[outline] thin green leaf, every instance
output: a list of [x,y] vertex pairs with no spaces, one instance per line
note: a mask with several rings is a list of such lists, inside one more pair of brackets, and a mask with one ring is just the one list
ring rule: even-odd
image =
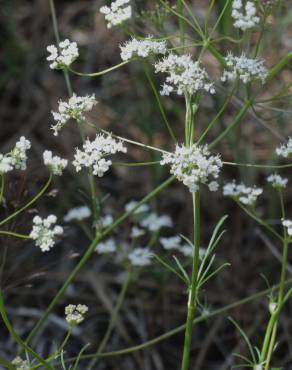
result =
[[155,254],[153,254],[154,258],[156,258],[158,261],[159,262],[167,269],[177,275],[184,283],[188,285],[188,281],[186,280],[184,276],[180,275],[180,273],[176,271],[173,267],[168,264]]
[[184,268],[183,267],[180,262],[176,257],[177,256],[173,256],[174,259],[180,270],[188,282],[188,284],[190,284],[190,280],[188,275]]

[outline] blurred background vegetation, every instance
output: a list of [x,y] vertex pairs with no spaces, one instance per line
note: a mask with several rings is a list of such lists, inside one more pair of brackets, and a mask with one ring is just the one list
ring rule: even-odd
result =
[[[32,141],[28,172],[9,174],[3,214],[7,214],[28,200],[46,182],[47,172],[40,164],[44,149],[50,149],[67,158],[73,158],[73,149],[81,143],[77,126],[68,124],[59,137],[55,138],[49,129],[52,119],[50,111],[56,109],[59,99],[67,99],[67,93],[63,75],[48,68],[46,46],[55,43],[48,0],[2,0],[0,10],[0,93],[1,97],[0,116],[1,127],[0,138],[1,152],[7,152],[22,134]],[[230,261],[231,266],[208,284],[208,291],[204,292],[203,299],[209,309],[223,306],[266,287],[263,273],[272,285],[278,278],[280,265],[277,258],[280,251],[274,241],[227,199],[223,201],[220,193],[210,195],[207,191],[203,196],[202,246],[208,241],[213,228],[223,214],[228,214],[227,231],[218,251],[218,261]],[[19,335],[26,337],[34,323],[40,316],[89,243],[86,235],[78,227],[66,226],[64,240],[48,254],[42,255],[32,243],[0,238],[0,271],[1,287],[5,293],[8,312]],[[99,103],[87,117],[91,123],[125,137],[162,148],[173,148],[145,72],[150,74],[157,88],[161,82],[150,65],[133,62],[123,68],[98,78],[72,77],[73,90],[79,95],[95,93]],[[125,304],[119,316],[119,323],[106,349],[111,351],[147,341],[183,323],[185,319],[186,293],[176,278],[155,265],[131,284]],[[39,353],[49,354],[57,341],[61,341],[66,329],[63,314],[64,305],[72,302],[85,303],[89,306],[89,317],[75,333],[68,349],[68,356],[74,356],[85,343],[93,343],[93,350],[102,338],[125,273],[109,260],[97,255],[81,273],[54,314],[50,316],[49,323],[39,335],[36,346]],[[247,115],[241,125],[215,148],[225,160],[245,163],[274,163],[274,148],[291,134],[291,92],[292,72],[288,65],[267,88],[258,87],[258,99],[268,99],[281,92],[281,98],[267,104],[258,104]],[[128,38],[126,29],[107,30],[99,9],[103,2],[92,0],[56,0],[56,8],[61,37],[77,41],[81,56],[74,65],[74,69],[83,72],[94,72],[119,63],[120,59],[118,44]],[[98,192],[102,213],[121,214],[125,203],[131,199],[140,199],[168,175],[160,166],[135,168],[115,167],[105,176],[97,181]],[[239,335],[222,315],[198,325],[195,330],[193,352],[193,369],[229,369],[234,362],[233,352],[245,353],[244,345]],[[159,369],[179,369],[183,337],[181,333],[146,350],[119,357],[107,358],[98,362],[95,369]],[[292,49],[292,2],[288,0],[270,16],[260,53],[269,68]],[[61,217],[70,207],[89,202],[86,193],[86,177],[77,175],[70,167],[65,176],[55,179],[54,187],[37,205],[38,211],[48,214],[52,212]],[[157,211],[169,214],[174,220],[176,233],[192,234],[191,200],[187,190],[176,181],[151,204]],[[134,1],[137,14],[148,21],[144,27],[140,18],[131,26],[138,34],[149,35],[178,34],[176,19],[153,0]],[[256,344],[268,319],[267,298],[233,310],[232,315],[246,330]],[[218,83],[216,96],[204,98],[197,116],[198,132],[202,132],[224,102],[228,94],[226,87]],[[280,340],[281,348],[277,355],[287,370],[292,368],[292,303],[282,315]],[[178,137],[183,138],[184,106],[182,98],[168,97],[163,99],[168,119]],[[264,184],[265,177],[270,171],[225,167],[223,182],[235,178],[251,183]],[[259,212],[272,222],[280,217],[279,206],[272,190],[267,190],[259,203]],[[231,100],[229,107],[207,139],[213,140],[240,109],[242,102],[240,94]],[[130,145],[126,159],[136,162],[158,160],[157,155]],[[1,327],[0,344],[0,355],[6,358],[14,358],[16,350],[15,344]],[[218,82],[221,72],[220,66],[211,54],[205,53],[203,60],[210,75]],[[37,211],[31,208],[10,227],[27,232],[31,229],[31,218]],[[229,12],[220,22],[216,37],[227,35],[234,37]],[[202,21],[209,1],[194,0],[188,2],[198,18]],[[229,50],[240,51],[240,47],[227,40],[218,44],[218,49],[225,55]],[[287,215],[291,218],[292,186],[286,190]],[[212,17],[213,23],[226,1],[218,0]],[[126,223],[118,232],[125,235],[130,231]],[[251,35],[251,46],[255,44],[259,36],[256,32]],[[94,128],[88,128],[86,133],[90,138],[96,134]],[[199,49],[189,48],[190,53],[197,55]],[[284,174],[291,179],[289,168]],[[179,40],[173,39],[174,46]]]

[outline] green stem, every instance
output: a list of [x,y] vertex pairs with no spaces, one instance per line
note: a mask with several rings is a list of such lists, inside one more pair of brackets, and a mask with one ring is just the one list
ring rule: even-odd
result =
[[52,178],[52,174],[51,172],[48,180],[44,186],[36,196],[25,205],[21,208],[10,215],[6,218],[0,222],[0,226],[4,225],[6,223],[17,216],[18,215],[29,207],[33,204],[45,193],[49,186],[51,182]]
[[136,59],[132,59],[130,60],[124,61],[116,65],[101,71],[92,73],[84,73],[78,72],[70,68],[68,70],[72,73],[79,76],[86,77],[96,77],[101,76],[108,73],[120,68],[134,60]]
[[[230,311],[268,295],[274,290],[279,288],[279,284],[272,287],[246,297],[223,307],[217,309],[207,314],[204,314],[194,319],[193,324],[194,325]],[[115,351],[102,353],[97,356],[101,357],[107,357],[127,355],[148,348],[174,336],[182,332],[186,328],[186,324],[183,324],[155,338],[148,341],[135,346]],[[82,356],[82,360],[87,360],[92,358],[96,356],[96,354],[90,354]],[[285,285],[292,284],[292,279],[288,279],[285,283]],[[77,358],[73,358],[66,360],[69,362],[74,360]]]
[[29,343],[37,332],[38,332],[43,325],[47,319],[50,313],[54,308],[65,293],[67,289],[90,258],[95,251],[98,244],[102,239],[110,234],[114,229],[125,221],[138,208],[143,204],[146,203],[152,199],[172,182],[174,181],[175,177],[171,176],[150,193],[146,196],[132,209],[121,216],[100,234],[98,234],[89,246],[81,259],[69,276],[61,288],[57,293],[47,308],[44,314],[38,321],[27,338],[26,342]]
[[194,228],[194,254],[192,266],[192,271],[191,284],[189,293],[187,319],[186,324],[182,363],[181,370],[188,370],[190,362],[190,355],[192,338],[193,328],[193,324],[196,306],[197,294],[198,273],[199,265],[199,254],[200,232],[200,196],[198,192],[192,194],[193,206]]
[[124,301],[127,290],[132,276],[131,271],[128,271],[127,276],[123,283],[120,293],[118,297],[116,305],[111,315],[110,321],[106,331],[102,340],[98,348],[96,353],[96,357],[91,361],[88,367],[88,370],[92,370],[95,365],[98,357],[100,353],[102,353],[110,337],[117,320],[118,316],[118,314]]
[[18,343],[21,348],[25,350],[30,354],[43,365],[46,369],[53,370],[51,366],[44,360],[26,344],[17,334],[11,324],[6,313],[2,292],[0,290],[0,311],[2,319],[7,329],[16,342],[17,343]]
[[280,60],[275,66],[271,68],[267,77],[266,81],[269,81],[281,71],[292,59],[292,52],[290,52]]
[[245,116],[250,106],[250,102],[248,100],[241,109],[238,114],[225,130],[214,140],[213,140],[209,146],[209,148],[212,148],[218,144],[233,128],[241,122],[241,121]]
[[29,235],[21,234],[13,232],[8,231],[0,230],[0,235],[3,235],[15,237],[23,239],[30,239],[30,236]]
[[0,195],[0,206],[1,204],[3,199],[5,184],[5,178],[4,174],[1,174],[1,180]]
[[176,137],[169,123],[164,109],[158,92],[154,83],[152,79],[146,63],[144,63],[144,71],[148,81],[150,85],[154,95],[159,109],[166,127],[168,131],[170,136],[174,143],[178,142],[177,141]]

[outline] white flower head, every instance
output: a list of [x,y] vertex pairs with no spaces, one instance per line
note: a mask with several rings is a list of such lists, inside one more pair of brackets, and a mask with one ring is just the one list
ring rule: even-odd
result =
[[98,134],[93,142],[87,139],[83,146],[83,150],[77,149],[74,158],[73,164],[78,172],[83,168],[91,167],[93,171],[93,175],[101,177],[108,171],[112,163],[111,160],[106,159],[109,155],[121,152],[125,153],[127,150],[123,143],[114,139],[110,135],[106,135]]
[[148,215],[140,221],[140,225],[145,228],[146,228],[150,231],[154,232],[159,230],[163,227],[172,227],[173,223],[170,217],[166,215],[157,215],[157,214],[153,212]]
[[268,72],[264,65],[264,61],[259,59],[251,59],[246,57],[244,53],[243,53],[238,57],[229,52],[225,59],[226,63],[226,67],[221,78],[222,82],[229,81],[235,81],[238,77],[245,85],[251,81],[256,80],[260,80],[263,84],[267,78]]
[[95,251],[100,254],[105,254],[112,253],[116,252],[117,248],[115,240],[112,238],[110,238],[103,242],[101,242],[99,243],[96,248]]
[[[132,213],[136,215],[138,214],[145,213],[149,211],[149,206],[146,204],[142,204]],[[137,206],[139,202],[135,200],[130,200],[125,206],[125,211],[128,212],[132,210]]]
[[271,175],[267,177],[267,181],[272,184],[273,187],[276,188],[285,188],[288,182],[288,179],[286,178],[284,178],[279,175],[275,173],[276,174],[271,174]]
[[186,93],[192,95],[199,91],[204,90],[212,94],[215,94],[214,84],[210,82],[208,75],[204,68],[201,67],[199,61],[193,61],[190,55],[177,55],[170,53],[163,59],[154,64],[156,74],[157,72],[167,73],[166,81],[161,91],[161,95],[167,95],[174,91],[179,95]]
[[0,174],[4,174],[9,172],[13,170],[13,161],[11,157],[6,155],[0,154]]
[[58,111],[56,112],[52,111],[53,118],[55,122],[51,127],[54,132],[54,136],[57,136],[59,132],[65,125],[69,120],[69,119],[73,119],[79,122],[81,122],[85,120],[84,112],[90,111],[97,102],[94,94],[90,95],[87,95],[83,97],[78,96],[74,93],[69,99],[68,102],[64,101],[59,101]]
[[62,69],[67,68],[76,60],[79,55],[78,47],[77,46],[76,42],[71,42],[67,39],[59,43],[58,48],[54,45],[49,45],[47,48],[48,53],[49,51],[49,56],[47,57],[47,61],[52,62],[49,67],[52,69]]
[[232,7],[232,16],[235,21],[234,22],[234,27],[237,28],[241,29],[242,31],[246,31],[246,30],[254,27],[259,23],[260,19],[256,14],[257,11],[256,8],[254,1],[246,1],[245,6],[244,5],[242,0],[233,0]]
[[17,370],[30,370],[31,368],[30,364],[28,360],[24,360],[19,356],[16,356],[12,362],[12,365],[14,365],[16,369]]
[[287,219],[282,219],[282,224],[286,229],[287,227],[287,232],[289,236],[292,236],[292,221]]
[[104,6],[100,8],[100,13],[104,14],[105,15],[105,19],[107,23],[107,28],[109,29],[113,27],[121,24],[132,17],[132,8],[130,4],[129,6],[130,0],[116,0],[111,3],[110,7],[108,6]]
[[204,184],[208,185],[210,191],[216,191],[218,188],[218,184],[216,180],[219,176],[220,170],[223,164],[219,156],[211,156],[207,146],[199,146],[194,144],[189,147],[177,145],[174,153],[164,153],[160,163],[163,165],[170,165],[170,173],[176,176],[176,178],[189,188],[190,192],[195,192],[199,190],[200,184]]
[[169,250],[179,249],[180,247],[181,241],[181,237],[177,235],[177,236],[166,237],[162,237],[160,238],[160,242],[164,249]]
[[120,45],[121,53],[121,58],[125,61],[129,60],[134,57],[140,57],[145,58],[152,55],[163,54],[167,52],[166,41],[157,41],[153,40],[153,36],[149,36],[143,40],[138,40],[134,38],[126,42],[122,45]]
[[68,160],[64,159],[61,158],[57,156],[53,156],[51,151],[46,150],[43,154],[43,156],[44,164],[49,167],[50,171],[55,175],[62,175],[63,171],[66,167],[68,163]]
[[140,237],[144,235],[145,233],[146,232],[142,229],[135,226],[133,226],[131,230],[131,235],[130,233],[131,238],[135,239]]
[[84,317],[88,310],[88,307],[85,305],[80,304],[76,305],[70,304],[69,305],[65,307],[65,317],[66,321],[71,325],[69,326],[75,326],[79,324],[84,321]]
[[279,156],[283,156],[281,157],[287,158],[292,155],[292,139],[290,136],[287,143],[288,144],[282,144],[280,147],[276,148],[276,154]]
[[55,237],[63,234],[63,229],[60,225],[55,225],[58,218],[54,215],[49,215],[47,218],[43,219],[39,216],[35,216],[33,219],[33,227],[31,232],[29,236],[34,240],[37,246],[39,246],[43,253],[44,252],[49,251],[55,244]]
[[102,228],[105,228],[109,226],[113,223],[113,219],[112,215],[106,215],[104,216],[99,219],[99,223]]
[[69,210],[65,216],[64,215],[63,219],[65,222],[70,222],[74,220],[80,221],[91,216],[91,211],[89,207],[87,206],[78,206],[80,207],[75,207]]
[[228,183],[224,186],[223,191],[223,195],[225,196],[229,196],[237,200],[243,204],[245,205],[254,206],[257,199],[259,195],[261,195],[263,191],[263,189],[255,187],[249,187],[243,184],[244,183],[238,184],[237,185],[233,179],[233,182]]
[[138,247],[133,250],[133,251],[129,253],[128,257],[130,261],[133,266],[146,266],[151,264],[152,255],[149,248],[144,248]]
[[27,168],[26,164],[27,160],[27,154],[26,152],[31,148],[31,144],[29,140],[27,140],[23,135],[16,144],[12,151],[11,151],[9,155],[11,159],[12,166],[16,169],[24,170]]

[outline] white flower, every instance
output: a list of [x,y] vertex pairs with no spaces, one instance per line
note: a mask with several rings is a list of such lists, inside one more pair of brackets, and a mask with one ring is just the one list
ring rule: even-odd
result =
[[108,170],[113,162],[104,158],[112,154],[119,152],[125,153],[128,150],[124,147],[122,142],[114,140],[110,135],[104,136],[106,135],[98,134],[93,142],[87,139],[83,146],[83,151],[77,148],[74,158],[73,164],[78,172],[84,167],[86,168],[91,167],[93,170],[93,174],[102,177]]
[[105,216],[100,218],[99,222],[102,227],[105,228],[109,226],[113,223],[113,217],[111,215],[107,215]]
[[74,326],[81,323],[84,319],[84,316],[88,310],[88,307],[85,305],[80,304],[76,305],[70,304],[69,305],[65,307],[65,313],[66,317],[65,318],[68,323],[72,326]]
[[18,140],[20,141],[16,142],[15,147],[8,153],[6,155],[0,154],[0,174],[3,174],[13,170],[13,169],[17,169],[24,170],[27,168],[26,161],[27,163],[27,154],[26,152],[31,148],[31,144],[29,140],[28,140],[23,136]]
[[292,236],[292,221],[287,219],[282,219],[282,224],[286,229],[287,227],[287,232],[289,236]]
[[145,58],[151,55],[160,54],[164,54],[167,52],[166,41],[153,41],[153,36],[149,36],[144,40],[138,40],[134,38],[126,42],[122,45],[120,45],[121,52],[121,56],[122,60],[127,61],[136,56]]
[[73,119],[80,122],[85,120],[84,112],[90,111],[97,102],[94,94],[81,97],[77,96],[75,93],[69,98],[68,102],[63,101],[59,100],[58,112],[52,111],[53,118],[56,123],[50,127],[54,131],[54,135],[57,136],[60,130],[62,129],[69,119]]
[[194,62],[190,55],[181,55],[181,56],[170,53],[163,59],[154,64],[155,72],[160,72],[167,73],[166,82],[161,91],[161,95],[169,95],[170,92],[175,91],[180,95],[187,93],[192,95],[201,90],[204,90],[212,94],[216,93],[212,82],[210,82],[208,75],[204,68],[201,67],[199,61]]
[[247,58],[243,52],[240,57],[238,57],[229,52],[225,59],[226,63],[226,67],[221,78],[222,81],[234,81],[238,78],[245,84],[253,80],[259,79],[263,83],[264,83],[268,73],[263,60]]
[[118,25],[131,18],[132,14],[132,9],[131,5],[127,5],[130,3],[130,0],[116,0],[111,3],[110,7],[106,6],[104,6],[100,8],[100,12],[105,15],[105,19],[107,22],[107,28],[111,28],[114,26]]
[[[149,211],[149,206],[146,204],[142,204],[132,213],[138,215],[136,214],[144,213]],[[139,202],[134,200],[130,200],[125,206],[125,211],[128,212],[130,211],[137,206]]]
[[68,160],[64,159],[61,158],[57,156],[53,156],[51,151],[46,150],[43,154],[43,156],[44,164],[49,167],[53,174],[56,175],[62,175],[63,171],[66,167],[68,163]]
[[13,170],[13,161],[11,157],[10,156],[6,156],[2,154],[0,154],[0,174],[8,173],[9,172]]
[[180,236],[173,236],[171,237],[162,237],[160,238],[160,242],[162,245],[164,249],[168,250],[179,249],[181,241],[181,240]]
[[152,263],[151,262],[152,255],[149,248],[143,248],[137,247],[139,248],[135,248],[132,252],[129,253],[128,257],[130,261],[133,266],[146,266]]
[[141,226],[148,229],[150,231],[157,231],[161,229],[163,227],[172,227],[172,221],[170,217],[166,215],[162,215],[160,216],[155,213],[150,213],[150,214],[145,217],[147,218],[142,219],[140,222]]
[[255,364],[253,368],[253,370],[263,370],[263,365],[261,364]]
[[58,49],[55,45],[51,45],[47,47],[47,51],[49,52],[49,57],[48,55],[47,60],[51,62],[50,67],[52,69],[63,69],[68,67],[76,60],[79,55],[78,48],[76,42],[71,42],[67,39],[59,43]]
[[33,219],[33,227],[31,232],[29,236],[35,241],[37,246],[39,246],[43,253],[44,252],[48,251],[53,247],[55,243],[55,236],[63,234],[63,229],[61,226],[55,225],[57,219],[55,215],[49,215],[47,218],[43,219],[39,216],[35,216]]
[[133,238],[134,239],[139,237],[145,234],[145,231],[144,230],[139,228],[135,226],[134,225],[131,231],[131,238]]
[[267,177],[267,181],[272,184],[273,187],[278,188],[285,188],[288,182],[288,179],[286,178],[284,178],[279,175],[275,173]]
[[[180,247],[180,251],[184,256],[189,257],[193,257],[194,255],[194,247],[192,245],[188,244],[185,244]],[[199,247],[199,258],[201,259],[205,256],[206,252],[206,249],[202,247]]]
[[276,148],[276,154],[285,158],[289,157],[292,153],[292,139],[290,136],[287,143],[288,144],[282,144],[280,147]]
[[97,253],[103,254],[112,253],[116,251],[117,249],[116,244],[114,240],[114,239],[111,238],[103,242],[101,242],[97,245],[96,249],[95,249]]
[[14,365],[16,369],[17,370],[30,370],[31,368],[30,364],[28,360],[24,360],[19,356],[16,356],[12,362],[12,365]]
[[264,191],[260,188],[255,187],[248,187],[245,185],[241,183],[242,184],[236,184],[234,180],[232,181],[234,182],[228,183],[224,186],[223,191],[224,196],[229,196],[238,200],[243,204],[253,206],[255,203],[259,195]]
[[81,221],[82,220],[91,216],[91,211],[89,207],[87,206],[79,206],[81,207],[77,207],[70,209],[64,217],[63,219],[65,222],[69,222],[73,220]]
[[245,32],[246,30],[252,28],[258,24],[260,20],[260,19],[256,14],[256,8],[254,2],[250,1],[246,1],[245,8],[243,5],[242,0],[234,0],[232,4],[232,16],[235,20],[234,24],[233,24],[235,28],[238,28]]
[[198,146],[194,144],[189,147],[177,145],[174,153],[164,153],[163,158],[160,163],[163,165],[168,164],[170,165],[170,173],[176,176],[179,181],[181,181],[189,188],[190,192],[194,192],[198,191],[201,183],[208,185],[210,191],[216,191],[218,187],[217,181],[213,180],[218,178],[221,168],[223,164],[219,156],[211,156],[207,146]]

